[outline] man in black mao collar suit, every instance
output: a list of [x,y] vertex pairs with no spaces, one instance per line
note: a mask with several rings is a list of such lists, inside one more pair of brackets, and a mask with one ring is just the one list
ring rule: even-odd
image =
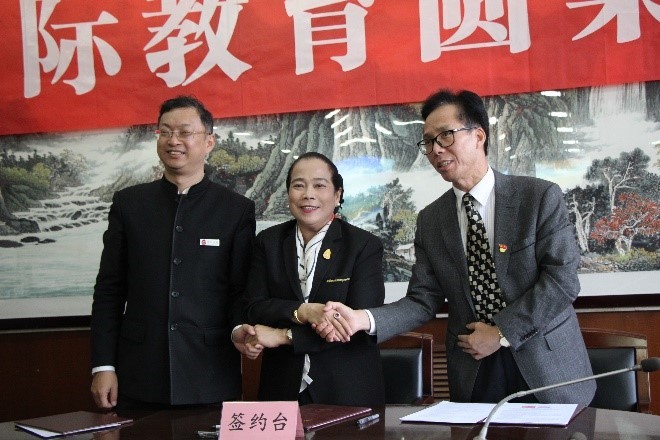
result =
[[109,226],[103,237],[104,247],[94,292],[91,325],[92,369],[92,394],[98,407],[161,409],[186,405],[214,404],[241,398],[240,350],[253,357],[244,341],[246,335],[254,330],[244,325],[234,332],[234,345],[230,337],[232,329],[241,322],[241,298],[249,266],[251,244],[255,233],[255,206],[250,200],[210,181],[204,174],[204,164],[215,143],[212,114],[194,97],[180,96],[163,102],[158,119],[157,152],[165,170],[161,180],[129,187],[115,193],[109,215]]
[[[536,178],[504,175],[490,168],[487,157],[489,121],[482,99],[470,91],[455,93],[443,90],[429,97],[423,105],[424,133],[418,146],[429,162],[453,187],[418,214],[415,242],[416,261],[406,296],[398,301],[378,308],[354,311],[337,302],[326,305],[326,313],[340,312],[341,318],[331,326],[319,327],[318,332],[324,337],[345,339],[347,333],[362,330],[377,334],[378,342],[414,328],[433,318],[447,300],[448,305],[447,350],[450,399],[461,402],[497,402],[509,394],[591,375],[591,367],[572,304],[579,292],[578,268],[579,253],[561,189],[556,184]],[[594,380],[534,394],[533,398],[541,402],[590,404],[595,391]],[[483,249],[478,258],[489,260],[475,264],[471,253],[475,248]],[[469,235],[473,236],[477,246],[472,246]]]

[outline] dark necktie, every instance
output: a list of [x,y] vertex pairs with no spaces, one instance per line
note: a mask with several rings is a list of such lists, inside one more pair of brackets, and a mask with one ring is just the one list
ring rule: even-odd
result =
[[465,206],[468,220],[467,235],[467,257],[470,289],[478,319],[483,322],[493,324],[492,316],[507,305],[502,297],[496,274],[484,223],[481,216],[473,205],[474,198],[467,192],[462,199]]

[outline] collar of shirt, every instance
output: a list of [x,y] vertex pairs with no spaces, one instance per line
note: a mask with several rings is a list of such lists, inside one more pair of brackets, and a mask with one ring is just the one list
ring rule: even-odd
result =
[[[469,192],[477,202],[479,202],[482,206],[486,206],[490,196],[493,192],[495,182],[494,177],[494,173],[491,167],[489,165],[487,172],[484,176]],[[456,187],[452,187],[457,198],[457,206],[463,207],[462,198],[465,193]],[[462,212],[465,212],[464,207]]]
[[[493,169],[489,165],[487,173],[484,176],[469,192],[474,198],[476,202],[475,208],[479,212],[483,219],[490,247],[493,254],[494,234],[495,227],[494,222],[495,196],[494,189],[495,182]],[[456,198],[456,211],[464,249],[466,249],[467,225],[467,216],[465,208],[462,201],[462,197],[466,193],[454,187],[453,188]]]
[[201,180],[191,185],[187,188],[183,190],[179,190],[176,184],[168,180],[166,176],[161,176],[161,183],[167,191],[172,191],[173,194],[181,195],[185,194],[190,196],[203,193],[212,183],[210,179],[205,175],[204,175]]
[[296,241],[299,279],[305,302],[307,302],[311,291],[318,254],[323,240],[334,218],[323,226],[321,230],[314,235],[306,244],[300,229],[296,224]]

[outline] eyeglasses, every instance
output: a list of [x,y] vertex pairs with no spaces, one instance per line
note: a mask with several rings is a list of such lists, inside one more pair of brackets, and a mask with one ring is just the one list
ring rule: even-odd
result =
[[470,126],[472,127],[464,127],[455,129],[447,130],[441,132],[433,138],[428,139],[424,139],[418,142],[417,146],[422,154],[427,155],[433,151],[434,143],[436,143],[443,148],[447,148],[454,144],[454,133],[461,131],[474,129],[478,127]]
[[159,130],[155,130],[154,132],[158,139],[169,139],[175,136],[180,140],[184,141],[191,139],[194,135],[199,134],[207,134],[209,135],[213,133],[208,133],[204,131],[181,131]]

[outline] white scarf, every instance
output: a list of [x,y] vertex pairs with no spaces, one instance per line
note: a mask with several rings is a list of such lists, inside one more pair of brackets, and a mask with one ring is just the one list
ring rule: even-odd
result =
[[[311,292],[318,255],[321,248],[321,244],[332,222],[332,218],[309,242],[305,244],[300,228],[296,225],[296,242],[299,280],[305,303],[307,303]],[[305,354],[305,360],[299,393],[304,390],[311,384],[313,380],[309,375],[311,365],[309,356]]]

